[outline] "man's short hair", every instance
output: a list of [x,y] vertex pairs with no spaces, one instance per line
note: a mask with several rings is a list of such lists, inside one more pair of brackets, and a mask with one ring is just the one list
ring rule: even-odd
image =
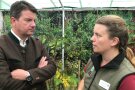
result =
[[37,9],[31,4],[25,1],[18,1],[14,2],[11,6],[10,11],[10,17],[13,17],[17,19],[21,16],[21,12],[24,10],[29,10],[33,12],[34,13],[38,14]]

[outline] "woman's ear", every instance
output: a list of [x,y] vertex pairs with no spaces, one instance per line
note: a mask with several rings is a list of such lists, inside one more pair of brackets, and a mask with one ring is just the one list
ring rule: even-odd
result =
[[119,38],[118,37],[114,37],[113,39],[112,37],[112,41],[111,46],[117,46],[115,45],[119,44]]

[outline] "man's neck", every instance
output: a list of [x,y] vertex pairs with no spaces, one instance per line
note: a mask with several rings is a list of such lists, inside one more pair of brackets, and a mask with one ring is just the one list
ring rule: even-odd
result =
[[20,41],[21,40],[25,42],[28,38],[29,37],[22,37],[17,34],[13,29],[11,29],[11,33]]

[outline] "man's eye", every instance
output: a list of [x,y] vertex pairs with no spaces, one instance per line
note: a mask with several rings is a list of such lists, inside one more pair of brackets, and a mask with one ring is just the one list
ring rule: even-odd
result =
[[26,21],[30,22],[28,21],[32,21],[29,19],[27,20]]
[[25,19],[25,21],[29,22],[33,20],[30,19]]

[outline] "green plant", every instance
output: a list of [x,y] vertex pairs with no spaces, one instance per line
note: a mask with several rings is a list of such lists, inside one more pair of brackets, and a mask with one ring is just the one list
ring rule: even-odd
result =
[[[64,88],[70,88],[68,87],[74,88],[72,87],[77,88],[78,82],[79,80],[76,73],[68,73],[70,72],[66,71],[70,69],[66,67],[64,71],[61,71],[61,62],[58,62],[59,69],[58,67],[56,74],[54,78],[54,81],[55,87],[60,87],[62,85],[64,90]],[[69,68],[70,66],[71,68],[71,64],[75,64],[78,65],[76,62],[72,63],[68,62],[68,65],[70,65]],[[72,69],[70,68],[72,70],[78,69],[78,67],[72,67]],[[60,90],[60,89],[61,88],[57,89]]]

